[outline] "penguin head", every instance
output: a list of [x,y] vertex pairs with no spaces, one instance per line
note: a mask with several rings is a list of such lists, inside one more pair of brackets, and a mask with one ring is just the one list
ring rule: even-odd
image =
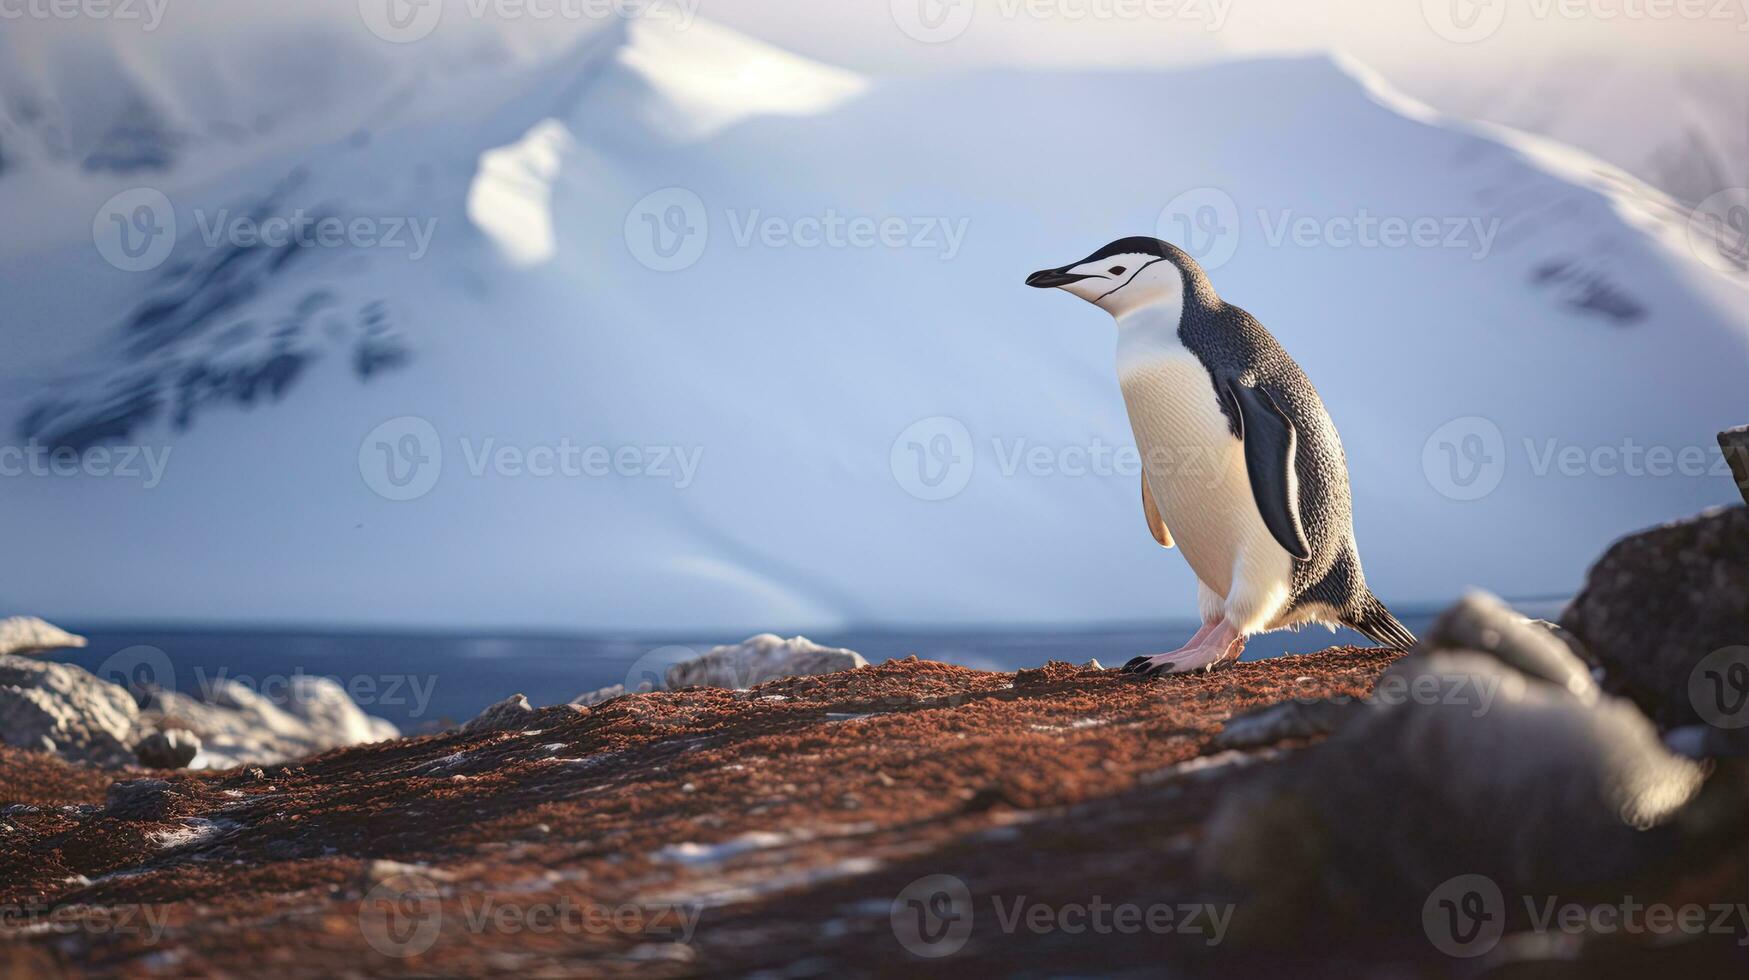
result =
[[1201,292],[1206,286],[1207,279],[1193,258],[1179,248],[1156,238],[1138,236],[1116,240],[1075,263],[1032,273],[1025,283],[1036,288],[1058,288],[1077,296],[1119,317],[1143,308],[1163,304],[1182,306],[1186,290]]

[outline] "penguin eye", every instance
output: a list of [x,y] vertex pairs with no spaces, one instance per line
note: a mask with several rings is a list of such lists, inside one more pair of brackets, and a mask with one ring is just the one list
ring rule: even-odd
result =
[[1120,266],[1113,266],[1108,270],[1111,275],[1122,275],[1126,270],[1124,266],[1118,265]]

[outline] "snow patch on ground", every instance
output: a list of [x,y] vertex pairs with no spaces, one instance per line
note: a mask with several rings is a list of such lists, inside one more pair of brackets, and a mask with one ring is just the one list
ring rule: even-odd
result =
[[158,831],[149,832],[147,836],[161,849],[173,849],[210,842],[236,827],[235,823],[197,818],[183,818],[180,822],[181,826]]
[[652,855],[655,860],[694,866],[720,863],[751,852],[782,846],[795,840],[791,836],[769,832],[755,831],[715,844],[704,844],[693,842],[682,842],[666,846]]

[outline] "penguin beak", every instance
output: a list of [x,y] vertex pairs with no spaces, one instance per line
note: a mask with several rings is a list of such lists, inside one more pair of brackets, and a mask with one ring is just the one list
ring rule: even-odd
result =
[[1067,285],[1091,277],[1086,275],[1069,273],[1065,271],[1066,267],[1055,269],[1042,270],[1029,275],[1025,281],[1026,285],[1036,288],[1055,288]]

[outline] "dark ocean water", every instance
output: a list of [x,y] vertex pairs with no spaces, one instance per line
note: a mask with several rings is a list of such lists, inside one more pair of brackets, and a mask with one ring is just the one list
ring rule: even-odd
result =
[[[90,637],[90,647],[56,654],[55,659],[75,663],[111,679],[153,683],[196,695],[224,679],[236,680],[276,701],[291,678],[300,674],[333,677],[370,713],[387,719],[409,732],[471,718],[487,705],[521,692],[537,705],[560,703],[602,687],[657,676],[669,664],[742,636],[670,637],[419,634],[102,626],[82,629],[76,621],[60,624]],[[1093,657],[1113,667],[1137,655],[1176,648],[1196,629],[1193,622],[1088,629],[1017,629],[882,631],[808,634],[818,643],[856,650],[872,663],[913,655],[982,669],[1013,670],[1056,660],[1082,663]],[[1315,651],[1340,643],[1366,644],[1357,634],[1316,629],[1265,635],[1252,640],[1244,660]],[[1403,611],[1400,618],[1418,633],[1433,619],[1431,611]],[[1518,607],[1529,615],[1553,616],[1560,603],[1523,602]]]

